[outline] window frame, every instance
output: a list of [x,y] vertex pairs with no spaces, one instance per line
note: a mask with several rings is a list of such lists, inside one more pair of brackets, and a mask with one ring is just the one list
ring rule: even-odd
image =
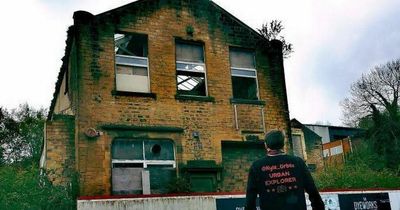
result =
[[[209,95],[208,90],[207,71],[206,62],[205,43],[203,42],[198,42],[183,40],[176,38],[175,41],[175,62],[176,82],[176,95],[180,96],[201,97],[208,97]],[[195,95],[185,94],[179,93],[178,84],[178,74],[179,70],[181,72],[197,73],[204,74],[205,95]],[[177,55],[176,51],[177,47],[178,44],[195,45],[200,46],[202,47],[203,59],[203,63],[186,61],[180,61],[177,59]],[[182,64],[195,65],[201,66],[205,69],[201,71],[189,69],[178,69],[178,64]]]
[[[229,57],[230,67],[230,71],[232,86],[232,99],[238,99],[251,100],[258,101],[256,100],[261,100],[260,96],[260,92],[258,78],[258,72],[256,66],[256,56],[255,51],[254,49],[250,49],[238,47],[229,47]],[[237,98],[234,97],[233,86],[234,86],[233,82],[232,77],[252,78],[254,78],[256,83],[256,95],[257,99]],[[231,53],[232,51],[249,52],[250,52],[254,55],[251,57],[253,58],[254,68],[255,69],[251,68],[238,67],[232,66],[231,57]],[[250,75],[242,75],[233,73],[233,70],[246,71],[255,73],[254,74],[254,76]]]
[[[170,166],[175,169],[176,167],[176,150],[175,146],[174,141],[169,139],[165,139],[165,141],[167,141],[171,142],[173,150],[173,160],[146,160],[145,152],[145,142],[150,140],[160,140],[158,139],[135,139],[115,138],[111,144],[111,148],[114,146],[112,145],[114,141],[140,141],[142,145],[142,155],[143,159],[142,160],[136,159],[115,159],[113,158],[113,154],[111,154],[111,168],[117,168],[119,167],[114,167],[114,164],[125,163],[132,164],[130,163],[137,164],[143,164],[143,168],[147,168],[150,165],[155,165]],[[112,148],[111,151],[112,153]]]
[[[151,93],[151,78],[150,74],[149,57],[149,48],[148,50],[149,42],[148,35],[146,34],[121,31],[116,31],[115,30],[113,39],[114,47],[114,63],[115,89],[116,91],[134,93],[142,93],[146,94],[147,93]],[[117,87],[117,67],[118,65],[123,66],[129,66],[133,67],[146,68],[147,72],[147,87],[148,91],[146,92],[138,91],[118,90]],[[128,55],[124,55],[118,54],[115,50],[116,46],[116,42],[115,37],[116,34],[129,35],[133,35],[133,34],[145,36],[147,41],[147,57]],[[130,63],[118,63],[117,61],[117,57],[128,58],[138,59],[142,60],[146,60],[146,65]]]

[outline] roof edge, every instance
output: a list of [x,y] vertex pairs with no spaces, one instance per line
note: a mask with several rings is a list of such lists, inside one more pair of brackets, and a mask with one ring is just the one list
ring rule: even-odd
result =
[[68,28],[67,33],[67,38],[66,42],[65,53],[62,59],[61,58],[62,62],[55,86],[55,91],[54,91],[49,110],[47,118],[47,121],[50,121],[52,118],[58,94],[60,91],[61,86],[63,78],[64,75],[68,67],[69,56],[72,46],[72,44],[75,32],[75,29],[74,25],[73,25]]
[[[255,34],[258,37],[263,40],[267,42],[271,40],[268,40],[257,31],[246,24],[229,12],[223,8],[213,1],[211,0],[206,0],[210,2],[210,4],[216,8],[229,16],[240,25],[245,28],[247,28],[250,32]],[[136,4],[139,4],[146,1],[151,1],[149,0],[138,0],[133,2],[132,2],[113,9],[95,15],[95,17],[99,17],[103,16],[108,15],[115,11],[121,10],[128,7],[133,6]]]
[[227,14],[231,17],[240,25],[246,28],[251,32],[255,34],[261,39],[268,42],[271,40],[268,40],[257,31],[249,26],[245,23],[226,10],[213,1],[211,0],[209,0],[212,5],[214,6],[218,9]]

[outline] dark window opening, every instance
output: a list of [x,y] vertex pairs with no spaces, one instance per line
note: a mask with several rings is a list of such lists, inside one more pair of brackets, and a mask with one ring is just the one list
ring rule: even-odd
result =
[[341,140],[346,138],[349,136],[341,135],[333,135],[333,140]]
[[114,37],[115,41],[115,53],[118,55],[136,56],[143,57],[147,57],[148,52],[148,48],[147,35],[139,34],[121,34],[117,33]]
[[113,163],[113,168],[143,168],[143,163]]
[[152,145],[152,150],[151,148],[152,153],[156,154],[160,154],[161,150],[161,146],[157,144],[156,143],[153,147]]
[[234,48],[230,48],[230,61],[231,69],[233,98],[238,99],[259,100],[258,94],[257,73],[255,66],[255,56],[254,51]]
[[233,96],[233,98],[240,99],[258,100],[257,93],[257,88],[256,79],[254,78],[238,77],[232,76]]

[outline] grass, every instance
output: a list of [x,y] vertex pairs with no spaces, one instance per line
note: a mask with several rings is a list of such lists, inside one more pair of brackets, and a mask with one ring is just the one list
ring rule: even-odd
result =
[[357,147],[353,153],[348,155],[344,164],[329,166],[319,173],[315,174],[316,183],[319,189],[357,189],[380,188],[400,188],[400,177],[397,172],[392,169],[385,168],[385,160],[374,152],[367,142],[364,142]]

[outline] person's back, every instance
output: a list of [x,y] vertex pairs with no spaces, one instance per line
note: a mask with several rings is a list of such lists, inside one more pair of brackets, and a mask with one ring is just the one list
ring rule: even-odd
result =
[[[255,201],[258,193],[260,200],[260,206],[262,210],[306,210],[305,191],[308,193],[314,210],[324,209],[324,205],[311,176],[303,160],[297,157],[284,154],[282,151],[269,149],[267,156],[254,162],[251,167],[249,173],[247,190],[246,195],[246,210],[256,210]],[[277,148],[280,149],[281,145],[279,144]]]

